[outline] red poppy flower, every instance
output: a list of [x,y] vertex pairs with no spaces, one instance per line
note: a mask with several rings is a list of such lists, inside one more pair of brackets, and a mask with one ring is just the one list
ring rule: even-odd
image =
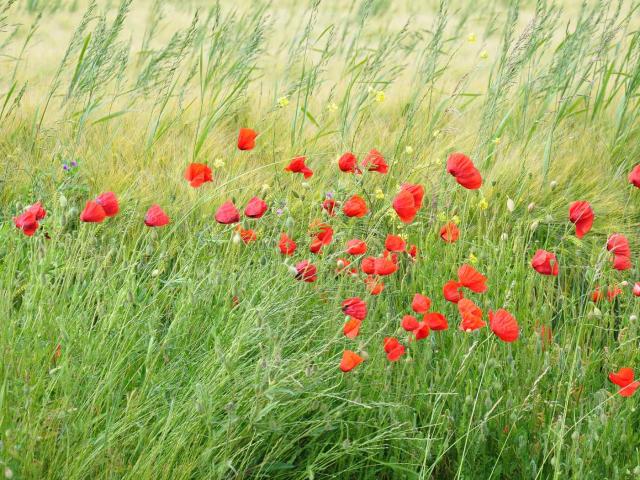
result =
[[628,385],[634,381],[634,371],[630,368],[621,368],[618,372],[610,373],[609,376],[609,380],[613,383],[620,387],[624,387]]
[[103,207],[94,201],[88,201],[83,211],[80,216],[80,220],[84,222],[91,223],[100,223],[106,218],[106,214]]
[[640,296],[640,282],[636,282],[633,287],[632,290],[633,295],[637,297]]
[[424,187],[419,184],[413,184],[405,183],[401,185],[401,191],[406,191],[413,195],[415,208],[419,210],[422,206],[423,199],[424,195]]
[[576,236],[582,239],[584,235],[590,231],[594,220],[594,214],[591,205],[585,201],[576,201],[571,204],[569,210],[569,218],[571,222],[575,224],[576,232]]
[[13,218],[15,226],[23,231],[26,236],[32,236],[39,227],[39,221],[46,217],[46,212],[39,201],[29,207],[21,214]]
[[106,216],[109,217],[115,216],[119,211],[119,207],[117,199],[113,192],[106,192],[101,194],[95,199],[96,203],[103,207]]
[[458,303],[463,297],[463,293],[461,289],[462,284],[454,280],[450,280],[444,284],[443,289],[443,294],[446,300],[453,303]]
[[280,240],[278,244],[280,251],[283,255],[292,255],[295,251],[297,246],[294,240],[289,237],[286,233],[281,233]]
[[402,327],[405,331],[411,331],[415,330],[419,327],[419,323],[415,316],[409,315],[404,315],[402,319],[401,325]]
[[367,311],[367,305],[363,300],[358,297],[354,297],[346,299],[342,303],[342,310],[345,315],[362,320],[366,317]]
[[376,275],[385,276],[389,275],[397,271],[397,264],[390,260],[386,258],[376,257],[374,260],[374,272]]
[[239,133],[237,145],[240,150],[252,150],[255,146],[255,140],[258,134],[254,130],[247,128],[240,128]]
[[458,279],[460,284],[465,287],[476,293],[485,293],[488,287],[486,286],[487,277],[481,274],[470,265],[464,263],[458,270]]
[[257,236],[253,229],[244,229],[239,224],[236,228],[236,231],[245,245],[257,240]]
[[46,212],[44,208],[42,206],[41,202],[36,202],[36,203],[28,207],[25,211],[27,213],[33,214],[36,220],[39,221],[45,218],[46,216]]
[[618,372],[610,373],[609,376],[609,380],[613,383],[620,387],[619,394],[624,397],[631,397],[640,386],[640,382],[634,380],[634,373],[632,369],[624,367],[626,368],[621,368]]
[[311,226],[312,235],[316,238],[321,241],[323,245],[329,245],[332,241],[334,232],[330,225],[320,222],[314,221]]
[[39,226],[35,216],[32,212],[25,211],[25,212],[13,218],[14,223],[16,227],[22,230],[25,235],[30,236],[34,235]]
[[311,253],[319,253],[322,247],[331,243],[333,236],[334,231],[329,225],[322,223],[312,226],[314,231],[318,231],[313,236],[310,248]]
[[617,270],[626,270],[631,268],[631,253],[628,240],[623,234],[612,234],[607,241],[607,250],[614,254],[613,264],[613,268]]
[[365,274],[370,275],[375,273],[375,257],[366,257],[362,259],[361,264],[361,269]]
[[348,254],[355,255],[361,255],[367,253],[367,245],[364,241],[357,239],[352,239],[347,242],[347,246],[346,251]]
[[394,252],[391,252],[385,249],[386,250],[383,250],[382,258],[392,261],[393,263],[397,265],[398,261],[398,254]]
[[513,342],[519,337],[519,328],[516,320],[510,313],[503,309],[499,309],[495,312],[490,310],[488,314],[490,328],[494,333],[497,336],[502,340],[506,342]]
[[336,202],[333,198],[328,198],[324,200],[322,204],[322,208],[327,212],[329,216],[335,216],[335,212],[334,210],[335,208]]
[[400,252],[404,251],[406,247],[406,243],[402,237],[394,235],[389,234],[386,238],[385,243],[385,247],[387,251],[394,252]]
[[223,224],[230,224],[237,223],[240,219],[240,215],[238,211],[232,201],[227,201],[220,206],[217,210],[215,214],[215,219],[218,223]]
[[262,217],[268,208],[267,204],[261,199],[257,197],[253,197],[248,203],[245,208],[244,213],[246,217],[258,219]]
[[458,303],[458,309],[462,317],[462,321],[460,325],[460,330],[468,332],[484,327],[486,324],[482,318],[482,311],[475,303],[468,299],[462,298]]
[[416,340],[421,340],[428,337],[430,333],[430,329],[428,325],[423,320],[421,323],[420,321],[418,328],[414,330],[415,341]]
[[444,241],[448,243],[455,243],[459,238],[460,233],[458,227],[454,222],[449,222],[441,228],[440,233],[440,238]]
[[632,265],[630,258],[628,257],[618,255],[613,257],[613,268],[617,270],[622,271],[630,269]]
[[388,360],[393,361],[397,361],[405,352],[405,348],[396,338],[390,337],[385,337],[383,343],[384,349],[387,355]]
[[315,238],[314,238],[310,244],[309,249],[310,252],[316,254],[320,253],[320,252],[322,248],[323,244],[319,239]]
[[372,149],[365,157],[363,161],[363,166],[366,167],[370,171],[375,171],[382,174],[386,174],[388,171],[388,166],[384,158],[380,152],[374,149]]
[[360,327],[362,322],[363,321],[355,318],[350,318],[345,324],[343,328],[343,332],[346,337],[350,339],[354,339],[358,336]]
[[379,277],[375,275],[367,275],[364,280],[364,282],[370,294],[373,296],[379,295],[384,289],[385,285],[382,281],[380,281]]
[[633,184],[635,187],[640,188],[640,164],[637,164],[631,171],[628,176],[628,179],[629,183]]
[[350,371],[364,361],[361,356],[350,350],[345,350],[340,364],[340,369],[345,373]]
[[594,303],[598,303],[604,299],[604,295],[600,288],[601,287],[596,287],[592,294],[591,298]]
[[289,164],[284,170],[289,172],[296,173],[302,173],[305,179],[309,178],[313,175],[313,171],[305,165],[306,157],[301,156],[299,157],[294,157]]
[[394,209],[402,222],[407,224],[413,222],[419,209],[416,205],[415,197],[407,190],[401,190],[395,197],[392,203]]
[[534,256],[531,261],[531,266],[539,273],[543,275],[548,275],[557,276],[559,271],[558,263],[555,254],[541,249],[540,249],[535,252]]
[[618,393],[623,397],[631,397],[640,386],[640,381],[635,381],[620,389]]
[[185,179],[190,182],[190,185],[195,188],[199,187],[204,183],[213,181],[212,172],[210,168],[207,165],[198,163],[191,163],[187,168],[184,175]]
[[416,293],[413,298],[411,306],[413,311],[417,313],[423,314],[427,312],[430,308],[431,302],[430,298],[418,293]]
[[296,272],[296,279],[306,281],[304,282],[311,283],[317,281],[317,270],[316,266],[312,264],[309,261],[305,260],[296,264],[295,268]]
[[417,258],[418,252],[417,246],[415,244],[413,245],[412,245],[408,248],[407,253],[411,258],[415,260]]
[[609,286],[607,290],[607,298],[609,302],[612,302],[615,298],[617,296],[621,294],[622,294],[622,289],[621,289],[617,286],[613,285],[615,286]]
[[355,155],[350,152],[346,152],[339,158],[338,162],[339,168],[342,172],[358,174],[362,173],[360,169],[357,164],[357,159]]
[[423,321],[430,329],[435,331],[446,330],[448,329],[448,323],[446,318],[443,314],[436,312],[432,312],[430,313],[426,313],[423,318]]
[[470,158],[462,153],[453,153],[448,156],[446,170],[452,175],[460,185],[467,189],[474,190],[479,189],[482,184],[482,177]]
[[615,255],[619,255],[629,257],[631,256],[631,253],[628,240],[624,235],[620,234],[613,234],[608,238],[607,245],[607,250]]
[[145,215],[144,222],[146,226],[151,227],[161,227],[166,225],[170,223],[170,219],[166,213],[162,209],[159,205],[155,204],[148,209]]
[[343,211],[347,217],[353,217],[360,218],[366,215],[368,211],[368,208],[364,199],[357,195],[354,195],[344,203],[343,207]]

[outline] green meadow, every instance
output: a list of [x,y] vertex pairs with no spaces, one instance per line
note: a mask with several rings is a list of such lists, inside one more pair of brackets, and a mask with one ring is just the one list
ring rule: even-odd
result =
[[[640,279],[640,191],[627,178],[640,159],[640,2],[636,0],[271,0],[0,0],[0,475],[7,479],[635,479],[640,477],[640,393],[624,398],[608,377],[623,367],[640,371],[640,302],[631,289]],[[459,307],[443,297],[443,285],[466,263],[487,277],[486,293],[463,292],[481,309],[486,327],[462,332]],[[398,251],[397,272],[374,279],[385,286],[373,296],[360,268],[362,257],[344,252],[349,239],[365,240],[369,256],[380,257],[390,233],[417,247],[416,257]],[[431,298],[431,310],[445,315],[449,328],[417,341],[400,324],[417,292]],[[468,154],[483,177],[480,189],[464,189],[446,170],[451,152]],[[392,203],[405,183],[424,186],[422,206],[412,223],[401,222]],[[343,173],[337,159],[349,150],[361,162],[373,148],[385,157],[389,172]],[[80,220],[87,203],[106,191],[116,193],[120,212],[97,224]],[[365,300],[368,312],[355,339],[344,336],[342,302],[353,296]],[[505,308],[519,323],[519,339],[504,343],[491,330],[487,312]],[[589,201],[595,215],[592,229],[581,240],[568,216],[571,202]],[[631,268],[615,270],[606,239],[620,233],[630,241]],[[38,201],[47,212],[30,237],[13,220]],[[530,263],[539,248],[556,254],[559,275],[540,275]],[[210,166],[214,180],[194,189],[183,175],[192,162]],[[308,251],[319,221],[333,228],[333,240],[318,253]],[[220,224],[213,216],[225,201],[232,201],[243,216],[238,224]],[[155,203],[171,218],[168,226],[145,227],[145,212]],[[369,211],[361,218],[345,216],[342,206],[354,194],[364,199]],[[252,196],[269,204],[263,218],[249,219],[241,213]],[[256,148],[241,151],[237,145],[240,127],[257,131]],[[296,265],[306,260],[318,268],[315,283],[296,279]],[[384,338],[396,337],[407,349],[397,361],[387,359]],[[285,171],[292,158],[304,155],[313,177]],[[364,361],[346,373],[339,368],[345,349],[355,352]],[[297,242],[296,252],[286,257],[277,246],[283,232]],[[443,242],[440,229],[453,222],[461,232],[456,243]],[[243,242],[236,225],[255,233],[255,241]],[[327,198],[337,201],[333,217],[321,206]],[[337,273],[347,258],[355,274]]]

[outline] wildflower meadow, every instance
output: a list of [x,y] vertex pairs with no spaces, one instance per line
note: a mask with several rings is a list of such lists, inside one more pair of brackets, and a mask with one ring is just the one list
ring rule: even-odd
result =
[[0,0],[0,479],[639,479],[640,471],[640,0]]

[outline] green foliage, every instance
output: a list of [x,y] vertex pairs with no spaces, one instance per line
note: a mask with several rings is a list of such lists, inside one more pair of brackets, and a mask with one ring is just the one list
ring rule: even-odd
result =
[[[606,376],[624,365],[640,370],[638,304],[629,291],[638,274],[640,199],[625,177],[640,157],[640,39],[637,2],[463,1],[394,2],[387,0],[338,1],[130,2],[0,0],[0,411],[0,471],[7,478],[221,479],[630,478],[640,477],[640,396],[620,398]],[[472,296],[483,311],[506,307],[519,321],[522,337],[513,344],[501,343],[486,329],[473,333],[458,332],[459,312],[442,298],[442,286],[462,263],[473,261],[489,279],[489,292]],[[347,239],[363,238],[374,255],[382,250],[387,233],[402,234],[421,251],[415,264],[405,257],[380,296],[370,296],[361,280],[334,273]],[[382,349],[384,336],[408,337],[399,326],[415,292],[425,293],[449,320],[450,329],[409,344],[407,356],[391,365]],[[257,231],[258,241],[247,246],[234,240],[234,229],[214,224],[213,211],[228,198],[240,207],[257,194],[271,206],[263,219],[242,224]],[[399,224],[389,206],[398,186],[406,181],[426,185],[425,207],[412,225]],[[452,150],[471,153],[485,180],[480,192],[463,191],[445,172],[444,161]],[[361,160],[372,147],[381,151],[391,166],[388,176],[338,174],[336,158],[349,149]],[[117,192],[122,212],[98,226],[78,222],[86,201],[105,191]],[[356,193],[365,198],[373,214],[359,220],[326,216],[319,206],[329,191],[339,202]],[[366,298],[370,310],[357,340],[343,337],[341,300],[356,295]],[[627,234],[635,257],[632,271],[612,271],[605,239],[614,231]],[[591,201],[597,217],[592,232],[579,241],[566,217],[570,201]],[[48,212],[35,236],[28,239],[15,228],[11,219],[38,200]],[[309,224],[321,218],[335,229],[335,242],[316,257],[308,253]],[[562,271],[557,278],[538,276],[528,263],[538,247],[556,252]],[[192,190],[181,175],[192,160],[214,166],[214,182]],[[320,278],[312,285],[295,281],[289,270],[296,262],[313,256]],[[143,226],[144,211],[156,202],[170,214],[171,224],[156,231]],[[282,171],[290,158],[305,154],[315,176],[305,182]],[[235,146],[239,126],[259,131],[256,150],[240,153]],[[368,358],[346,375],[337,367],[346,347]],[[282,231],[298,241],[296,257],[284,259],[275,247]],[[438,236],[443,223],[460,219],[461,239],[446,245]],[[612,302],[593,303],[592,292],[619,284],[624,292]],[[554,332],[548,342],[541,328]]]

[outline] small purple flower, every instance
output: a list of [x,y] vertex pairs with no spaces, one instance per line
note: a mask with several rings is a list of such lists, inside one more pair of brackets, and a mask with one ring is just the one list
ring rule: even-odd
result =
[[284,213],[283,209],[279,208],[279,210],[278,208],[276,212],[277,214],[278,215],[282,215]]
[[71,166],[75,168],[76,167],[78,166],[78,162],[74,160],[74,161],[71,162]]
[[69,170],[69,166],[65,163],[64,165],[63,163],[63,169],[64,171],[68,171]]
[[326,198],[329,199],[333,199],[334,197],[334,193],[332,192],[327,192],[326,194]]

